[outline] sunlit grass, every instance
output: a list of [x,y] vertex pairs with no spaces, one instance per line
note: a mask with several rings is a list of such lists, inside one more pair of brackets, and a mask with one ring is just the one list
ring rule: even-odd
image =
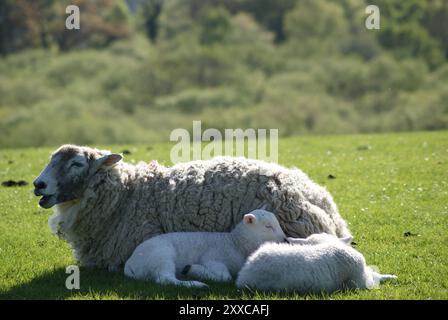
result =
[[[358,248],[365,256],[369,264],[377,266],[382,272],[397,274],[400,279],[369,291],[352,291],[326,295],[302,296],[294,294],[263,294],[246,290],[238,291],[232,283],[224,284],[211,283],[209,289],[186,289],[127,279],[121,273],[109,273],[105,271],[81,269],[81,289],[70,291],[65,288],[66,266],[75,264],[68,245],[51,234],[47,226],[47,219],[51,212],[37,207],[37,199],[33,196],[31,182],[47,162],[51,149],[34,149],[0,150],[0,182],[8,180],[24,180],[31,184],[24,187],[0,187],[0,299],[245,299],[448,299],[448,132],[309,137],[289,138],[279,141],[279,163],[288,166],[296,166],[304,170],[317,182],[326,186],[333,195],[342,215],[348,222]],[[156,159],[169,166],[170,144],[153,145],[111,146],[112,151],[120,152],[126,149],[132,152],[126,156],[127,161],[149,160]],[[336,179],[327,179],[330,173]]]

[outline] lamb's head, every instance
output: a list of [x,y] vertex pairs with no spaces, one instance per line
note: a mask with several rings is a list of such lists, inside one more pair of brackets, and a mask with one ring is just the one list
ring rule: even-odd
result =
[[338,238],[332,235],[325,233],[320,233],[318,234],[313,234],[309,236],[306,238],[287,238],[287,241],[292,244],[309,245],[315,245],[325,243],[331,243],[340,242],[344,244],[350,245],[353,239],[351,236],[346,237],[342,238]]
[[245,215],[242,222],[244,226],[244,231],[247,236],[246,238],[256,241],[260,244],[266,242],[285,242],[286,237],[275,215],[271,212],[261,209],[257,209]]
[[35,188],[34,192],[36,196],[43,196],[39,202],[40,206],[47,209],[52,207],[57,204],[62,203],[80,198],[84,192],[90,178],[102,168],[112,166],[121,160],[122,156],[118,154],[112,154],[107,151],[72,145],[64,145],[57,149],[52,155],[49,163],[38,177],[34,181]]

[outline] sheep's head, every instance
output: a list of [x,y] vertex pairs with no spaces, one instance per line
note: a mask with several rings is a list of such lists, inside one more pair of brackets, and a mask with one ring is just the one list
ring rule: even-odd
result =
[[345,244],[350,245],[353,239],[351,236],[346,237],[342,238],[338,238],[332,235],[324,233],[321,233],[317,234],[313,234],[306,238],[287,238],[287,241],[292,244],[309,245],[313,245],[325,243],[329,243],[337,241]]
[[257,239],[260,243],[265,242],[283,242],[286,237],[275,215],[271,212],[261,209],[257,209],[243,216],[243,222],[250,239]]
[[64,145],[55,151],[51,157],[50,162],[34,182],[35,189],[34,192],[36,196],[42,196],[39,205],[46,209],[50,208],[57,204],[77,199],[81,197],[87,186],[89,179],[102,168],[112,166],[121,160],[122,156],[118,154],[112,154],[106,151],[72,145]]

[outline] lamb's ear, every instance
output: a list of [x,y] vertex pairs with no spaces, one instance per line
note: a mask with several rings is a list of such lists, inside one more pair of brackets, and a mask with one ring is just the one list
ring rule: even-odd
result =
[[94,160],[94,163],[92,164],[91,169],[93,173],[100,169],[102,167],[106,167],[111,166],[117,163],[123,159],[123,156],[119,154],[108,154],[103,156],[98,159]]
[[255,215],[251,214],[246,214],[245,216],[244,214],[243,220],[245,224],[253,224],[255,223],[257,219],[256,219]]
[[307,244],[307,239],[303,238],[294,238],[288,237],[287,239],[290,244],[296,244],[303,245]]
[[346,236],[348,237],[340,238],[338,239],[341,241],[349,245],[352,243],[353,239],[353,237],[351,236]]

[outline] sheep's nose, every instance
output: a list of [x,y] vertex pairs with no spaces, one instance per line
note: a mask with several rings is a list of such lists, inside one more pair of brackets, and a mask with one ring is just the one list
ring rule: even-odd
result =
[[36,181],[33,183],[36,189],[46,189],[47,185],[45,182],[41,181]]

